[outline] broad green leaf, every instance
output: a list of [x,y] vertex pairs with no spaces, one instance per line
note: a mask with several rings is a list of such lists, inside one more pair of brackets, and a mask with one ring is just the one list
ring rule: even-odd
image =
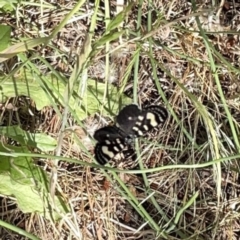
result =
[[46,97],[45,91],[41,88],[37,82],[23,82],[19,81],[14,83],[13,81],[9,80],[2,83],[0,85],[0,93],[3,98],[3,101],[10,97],[14,97],[24,95],[24,96],[28,96],[34,100],[36,104],[37,109],[40,110],[45,106],[51,105],[49,101]]
[[[20,182],[18,183],[30,184],[32,183],[32,179],[35,178],[35,181],[40,180],[38,175],[37,168],[33,163],[31,158],[29,157],[22,157],[24,156],[19,157],[15,157],[15,158],[7,156],[1,156],[0,167],[0,173],[6,173],[6,172],[10,173],[11,179]],[[28,154],[30,153],[27,148],[28,147],[19,147],[7,145],[1,145],[0,143],[0,150],[1,152],[12,153],[24,153]]]
[[54,150],[57,144],[56,140],[50,136],[44,133],[30,133],[23,130],[18,126],[8,126],[6,127],[0,127],[0,135],[3,135],[11,138],[17,141],[23,146],[29,146],[40,149],[40,150],[45,152]]
[[[121,102],[124,106],[132,102],[132,100],[124,95],[125,94],[120,94],[119,89],[109,84],[108,89],[108,93],[105,99],[104,95],[106,88],[105,83],[99,83],[93,80],[88,79],[87,83],[87,87],[82,100],[79,96],[77,92],[77,87],[75,87],[75,91],[68,104],[73,113],[76,113],[80,120],[84,119],[88,116],[97,112],[104,106],[103,110],[103,114],[107,114],[110,112],[114,113],[118,111],[119,105],[119,100],[121,97]],[[52,104],[51,99],[54,99],[54,103],[59,103],[64,106],[64,102],[63,97],[65,89],[66,88],[64,84],[51,76],[50,75],[45,77],[45,80],[42,88],[36,81],[33,81],[33,77],[29,76],[25,73],[25,81],[21,81],[21,76],[19,76],[18,81],[14,82],[10,80],[8,80],[0,84],[0,93],[4,102],[8,98],[23,95],[28,96],[35,101],[36,107],[39,110],[46,106],[51,106]],[[46,90],[43,86],[47,86]],[[80,103],[82,107],[79,106],[79,102]]]
[[15,8],[16,4],[17,6],[18,1],[16,0],[0,0],[0,11],[7,12],[12,12]]
[[[0,145],[0,194],[4,195],[13,196],[15,197],[19,208],[25,213],[37,212],[42,215],[49,219],[52,217],[57,220],[61,217],[51,209],[48,207],[52,205],[51,204],[48,198],[49,194],[47,187],[45,187],[49,185],[49,179],[47,175],[39,167],[35,165],[30,157],[18,156],[20,157],[9,157],[4,155],[4,153],[26,153],[26,155],[30,153],[26,147],[19,147],[7,145]],[[66,214],[67,208],[66,206],[61,204],[62,202],[59,197],[55,196],[55,204],[60,211],[64,214]]]
[[[10,176],[6,174],[0,174],[0,194],[4,195],[13,196],[16,198],[16,201],[19,207],[23,213],[38,213],[48,219],[51,219],[52,217],[56,220],[60,219],[61,217],[58,213],[53,211],[52,209],[47,206],[51,206],[48,200],[42,190],[37,189],[35,185],[33,183],[32,185],[28,184],[23,184],[16,181],[12,180]],[[64,206],[61,205],[61,200],[57,197],[55,197],[55,204],[58,210],[60,210],[64,216],[67,213]]]
[[33,141],[34,139],[33,143],[36,143],[36,147],[42,151],[45,152],[51,151],[55,150],[55,149],[57,145],[57,140],[46,134],[42,133],[37,133],[33,135]]
[[4,25],[0,25],[0,51],[1,51],[7,48],[8,44],[10,43],[10,39],[11,27],[9,26]]

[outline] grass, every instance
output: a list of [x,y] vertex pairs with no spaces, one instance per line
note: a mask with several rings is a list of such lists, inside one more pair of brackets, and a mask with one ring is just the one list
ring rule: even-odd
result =
[[[238,53],[239,43],[238,20],[239,6],[229,1],[222,6],[206,4],[196,1],[141,1],[123,6],[118,2],[105,0],[92,3],[85,1],[73,2],[21,2],[7,14],[1,13],[1,22],[12,26],[10,47],[5,50],[7,60],[2,63],[1,84],[4,94],[6,83],[13,83],[18,92],[13,94],[9,91],[0,103],[1,126],[19,125],[23,130],[33,133],[46,133],[57,141],[56,148],[46,151],[30,146],[28,152],[1,151],[2,158],[9,157],[9,161],[18,157],[30,157],[45,174],[46,201],[43,206],[47,213],[50,209],[60,217],[56,219],[34,211],[24,212],[17,197],[5,194],[0,184],[1,202],[0,234],[2,239],[98,239],[236,239],[240,237],[239,227],[239,105],[239,58]],[[142,106],[152,104],[163,105],[168,109],[169,119],[161,128],[150,133],[146,139],[138,139],[135,144],[137,160],[129,158],[111,162],[106,167],[96,164],[93,156],[94,142],[92,136],[95,130],[110,123],[123,105],[131,102],[137,103]],[[21,141],[9,136],[1,136],[2,146],[21,146]],[[111,85],[116,86],[117,92],[112,91]],[[96,82],[92,86],[90,78]]]

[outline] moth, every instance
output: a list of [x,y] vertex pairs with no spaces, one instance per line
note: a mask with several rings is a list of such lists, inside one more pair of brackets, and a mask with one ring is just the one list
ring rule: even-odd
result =
[[160,106],[154,105],[148,106],[142,109],[140,109],[136,104],[131,104],[124,107],[119,113],[116,117],[116,121],[115,125],[111,126],[107,126],[99,129],[94,133],[94,137],[98,142],[95,147],[94,151],[96,160],[103,165],[115,157],[119,154],[122,154],[125,148],[132,144],[134,138],[141,137],[154,128],[158,127],[160,124],[164,123],[168,116],[168,113],[166,109]]

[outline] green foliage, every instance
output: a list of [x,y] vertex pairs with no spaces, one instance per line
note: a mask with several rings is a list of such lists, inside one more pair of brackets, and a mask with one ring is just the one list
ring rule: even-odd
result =
[[8,44],[9,44],[10,40],[11,27],[4,25],[0,25],[0,51],[1,51],[7,48]]
[[[49,136],[43,133],[30,133],[23,130],[18,126],[10,126],[6,127],[0,127],[0,135],[11,139],[17,142],[20,147],[6,145],[0,145],[0,153],[1,157],[0,168],[0,193],[6,195],[10,195],[16,198],[19,208],[24,212],[38,212],[48,218],[58,219],[60,216],[51,209],[52,204],[48,197],[50,196],[48,187],[49,185],[49,177],[37,166],[33,162],[31,155],[31,149],[37,149],[42,152],[53,151],[57,144],[56,140]],[[81,120],[98,111],[105,101],[106,103],[101,111],[105,114],[117,112],[119,105],[119,98],[123,104],[127,104],[132,101],[122,94],[116,87],[88,79],[86,89],[81,99],[78,93],[78,86],[75,86],[73,92],[67,104],[64,96],[67,86],[67,80],[63,79],[58,79],[50,74],[41,78],[25,70],[23,74],[19,74],[17,79],[13,78],[2,81],[0,88],[0,93],[2,97],[2,101],[6,101],[9,97],[23,96],[28,96],[35,101],[36,107],[39,110],[47,106],[55,106],[58,104],[65,106],[68,104],[71,113],[76,116]],[[67,208],[58,196],[55,195],[55,205],[59,211],[64,214]],[[84,108],[79,108],[80,104]]]
[[17,0],[0,0],[0,12],[5,12],[3,13],[7,12],[11,12],[15,9],[18,2]]
[[4,51],[0,52],[0,63],[5,61],[15,56],[19,53],[28,51],[41,44],[48,44],[46,43],[50,40],[49,39],[48,37],[42,37],[44,38],[28,39],[10,46],[6,49]]
[[130,2],[125,9],[117,14],[109,23],[106,30],[107,30],[107,32],[117,28],[122,25],[124,20],[126,16],[130,11],[132,8],[134,4],[133,2]]
[[[42,215],[49,219],[53,217],[56,221],[60,216],[50,208],[45,206],[50,206],[50,201],[48,197],[48,189],[49,179],[47,175],[37,166],[33,162],[32,158],[27,156],[31,154],[27,147],[20,147],[5,145],[0,144],[0,152],[1,156],[0,167],[0,194],[13,196],[17,199],[18,206],[24,213],[37,212]],[[61,212],[66,212],[65,207],[57,196],[55,196],[55,203],[60,210],[61,208]],[[14,156],[5,156],[11,154]],[[26,154],[26,156],[22,155]]]
[[[45,76],[41,85],[37,81],[33,81],[33,76],[29,74],[25,74],[24,76],[19,75],[18,80],[8,80],[3,82],[0,87],[0,92],[3,97],[3,101],[10,97],[14,97],[22,95],[31,97],[35,102],[37,110],[40,110],[44,107],[49,106],[53,106],[53,102],[64,106],[66,104],[63,97],[66,86],[67,85],[50,75]],[[96,83],[96,81],[88,79],[87,84],[87,88],[82,98],[80,98],[77,92],[77,85],[75,88],[75,93],[71,97],[69,103],[70,108],[72,113],[76,113],[76,114],[81,121],[93,113],[98,112],[104,100],[104,94],[106,90],[106,85],[102,83]],[[123,104],[127,104],[131,103],[131,99],[125,96],[120,94],[119,89],[111,85],[109,85],[106,103],[103,109],[103,114],[109,114],[109,112],[118,112],[119,104],[120,97]],[[80,108],[79,105],[85,106],[84,108]]]
[[[63,78],[47,61],[39,56],[37,52],[33,52],[35,47],[44,46],[51,46],[51,41],[61,30],[85,2],[80,0],[73,9],[52,32],[48,37],[36,38],[30,39],[27,37],[17,42],[13,40],[14,44],[10,44],[10,38],[11,28],[7,26],[0,26],[0,62],[3,62],[13,57],[17,57],[18,63],[11,70],[11,72],[0,76],[0,90],[1,98],[0,103],[3,103],[12,97],[25,96],[30,98],[35,102],[37,110],[41,110],[45,107],[52,106],[57,112],[59,104],[68,110],[61,116],[63,126],[65,126],[64,119],[67,119],[70,113],[78,122],[83,120],[90,115],[100,111],[105,115],[118,113],[120,103],[124,105],[131,103],[131,99],[123,95],[121,90],[110,84],[104,83],[99,83],[91,79],[87,79],[82,78],[87,71],[86,67],[89,60],[97,51],[110,41],[115,41],[126,31],[118,29],[125,16],[130,11],[131,5],[113,19],[106,32],[98,41],[93,42],[93,36],[90,34],[89,41],[85,43],[82,53],[78,56],[80,60],[76,65],[72,72],[72,76],[68,79]],[[19,208],[25,213],[33,213],[37,212],[49,219],[53,220],[57,220],[68,212],[68,208],[60,197],[54,191],[50,193],[49,187],[52,183],[47,173],[34,163],[33,150],[40,152],[42,158],[50,157],[42,154],[50,151],[54,151],[57,145],[57,141],[48,135],[41,133],[30,133],[24,130],[19,126],[9,126],[7,127],[0,127],[0,136],[5,138],[16,141],[16,146],[0,143],[0,194],[11,196],[15,198]],[[6,1],[0,0],[0,11],[5,12],[12,12],[16,7],[19,2],[15,0]],[[39,69],[41,63],[52,73],[44,75]],[[93,30],[96,25],[96,19],[91,22]],[[97,8],[95,8],[95,16],[97,16]],[[24,106],[27,112],[29,106]],[[59,211],[54,211],[52,205]],[[40,62],[37,67],[35,61]],[[55,199],[49,198],[50,195]]]
[[14,140],[17,141],[23,145],[21,146],[27,146],[35,148],[37,148],[42,151],[53,151],[57,145],[57,141],[53,138],[46,134],[42,133],[30,133],[23,130],[18,126],[9,126],[7,127],[0,127],[0,135],[5,135],[3,136],[9,137]]
[[[32,134],[23,130],[17,126],[11,126],[7,127],[0,127],[0,135],[3,136],[8,137],[18,142],[21,147],[12,146],[5,144],[0,144],[0,153],[1,157],[0,166],[0,193],[6,195],[14,196],[16,199],[19,207],[24,213],[31,212],[37,212],[48,218],[53,217],[57,219],[60,217],[55,213],[50,209],[46,210],[46,206],[50,206],[48,196],[48,192],[49,179],[45,172],[35,165],[32,158],[30,157],[31,153],[28,149],[32,147],[40,149],[43,151],[51,151],[55,149],[56,145],[56,140],[45,134],[41,133]],[[57,205],[63,212],[65,208],[56,196],[55,202]]]
[[101,46],[102,46],[108,42],[114,41],[115,40],[119,38],[124,32],[124,31],[117,32],[115,31],[111,31],[110,33],[105,35],[99,39],[99,41],[92,47],[95,49],[96,49]]

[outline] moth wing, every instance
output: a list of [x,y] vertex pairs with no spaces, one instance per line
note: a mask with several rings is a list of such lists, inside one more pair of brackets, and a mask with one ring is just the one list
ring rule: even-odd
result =
[[156,128],[159,124],[164,123],[168,116],[167,110],[164,108],[156,105],[152,105],[143,109],[141,113],[138,117],[137,121],[135,122],[135,126],[133,127],[133,131],[135,131],[135,135],[142,136],[147,132],[154,128]]
[[[156,125],[156,124],[159,125],[160,123],[164,123],[168,117],[168,113],[166,109],[163,107],[155,105],[150,105],[152,106],[145,107],[143,110],[144,112],[151,113],[154,115],[154,119],[151,119],[154,121],[150,124],[152,125]],[[150,114],[149,116],[149,120],[151,120]],[[154,122],[155,120],[155,123]]]
[[110,141],[112,141],[118,138],[124,138],[126,137],[123,131],[122,131],[118,128],[115,126],[107,126],[102,128],[101,128],[96,131],[93,136],[98,142],[102,142],[106,140],[107,138]]
[[116,126],[126,133],[126,135],[131,135],[135,133],[135,131],[133,131],[133,127],[134,127],[139,115],[141,114],[141,110],[138,106],[134,104],[130,104],[130,105],[125,106],[119,113],[116,118]]
[[104,142],[98,143],[97,143],[94,150],[95,156],[96,159],[99,164],[104,165],[109,161],[115,157],[119,154],[121,154],[123,150],[126,146],[124,139],[118,138],[113,141],[107,140],[107,138]]

